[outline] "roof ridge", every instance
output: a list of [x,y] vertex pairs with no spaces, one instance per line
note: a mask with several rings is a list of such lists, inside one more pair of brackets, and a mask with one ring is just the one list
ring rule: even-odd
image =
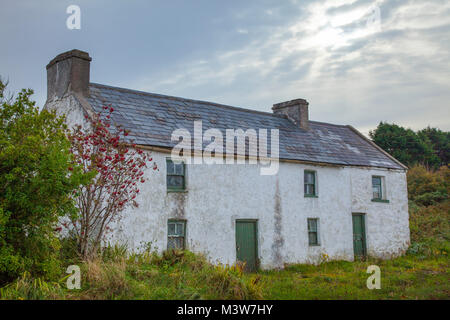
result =
[[190,102],[219,107],[241,111],[260,114],[280,118],[287,118],[286,116],[279,114],[273,114],[275,113],[261,111],[250,109],[223,104],[208,101],[191,99],[189,98],[185,98],[176,96],[172,96],[161,94],[152,93],[138,90],[113,86],[96,83],[91,82],[90,85],[108,88],[120,91],[129,92],[146,96],[161,97],[167,98],[173,100]]

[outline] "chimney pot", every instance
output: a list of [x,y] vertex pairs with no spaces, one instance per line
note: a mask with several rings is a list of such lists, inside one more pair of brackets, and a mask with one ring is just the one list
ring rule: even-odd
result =
[[54,98],[60,98],[70,92],[78,93],[84,96],[88,96],[89,92],[90,72],[90,62],[92,59],[87,52],[74,49],[70,51],[60,54],[50,61],[46,68],[47,70],[47,100],[50,100]]
[[309,114],[308,109],[309,103],[304,99],[297,99],[275,104],[273,105],[272,109],[275,114],[279,114],[287,116],[287,118],[296,124],[300,128],[305,130],[309,130]]

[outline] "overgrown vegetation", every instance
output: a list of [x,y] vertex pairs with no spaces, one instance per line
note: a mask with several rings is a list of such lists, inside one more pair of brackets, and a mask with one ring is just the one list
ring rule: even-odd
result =
[[50,279],[59,274],[61,266],[58,254],[60,243],[55,231],[59,217],[75,211],[71,192],[87,178],[76,171],[69,172],[71,157],[69,152],[70,144],[66,136],[67,130],[63,118],[59,118],[53,113],[45,111],[40,112],[31,99],[32,90],[23,90],[15,97],[5,95],[6,85],[0,80],[0,286],[26,271],[34,275]]
[[413,204],[420,206],[426,206],[435,205],[439,203],[443,203],[448,199],[450,184],[450,169],[446,166],[441,167],[438,171],[428,171],[424,166],[413,166],[408,172],[408,198]]
[[27,274],[0,290],[0,299],[263,299],[261,288],[259,284],[261,278],[258,274],[247,275],[238,267],[221,265],[215,266],[209,263],[204,256],[185,251],[167,251],[160,255],[149,251],[138,254],[127,254],[126,248],[118,246],[103,248],[103,254],[93,260],[85,262],[80,262],[82,278],[81,282],[82,286],[81,290],[68,290],[65,285],[65,276],[56,282],[46,282],[41,279],[31,279]]
[[408,184],[410,221],[411,239],[412,243],[408,253],[431,256],[435,253],[443,252],[447,254],[450,248],[449,244],[450,238],[450,203],[449,199],[450,185],[450,172],[449,168],[445,166],[434,172],[426,170],[424,167],[417,166],[410,169],[408,173]]

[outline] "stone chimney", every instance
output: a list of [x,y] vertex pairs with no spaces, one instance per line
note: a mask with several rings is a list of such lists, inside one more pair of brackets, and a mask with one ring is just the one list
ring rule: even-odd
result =
[[309,114],[308,109],[309,103],[304,99],[297,99],[293,100],[279,103],[273,105],[272,109],[275,114],[280,114],[285,115],[294,123],[300,128],[305,130],[309,130]]
[[47,66],[47,101],[63,97],[66,94],[71,92],[80,94],[85,97],[89,95],[90,67],[90,61],[92,60],[88,53],[78,50],[73,50],[57,55]]

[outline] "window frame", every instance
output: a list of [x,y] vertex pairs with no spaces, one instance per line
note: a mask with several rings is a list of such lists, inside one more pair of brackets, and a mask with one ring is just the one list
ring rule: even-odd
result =
[[[167,224],[167,250],[185,250],[186,248],[186,232],[187,220],[183,219],[168,219]],[[182,244],[182,248],[169,248],[169,238],[183,238]],[[176,232],[176,225],[178,224],[182,224],[183,235],[177,235]],[[169,225],[171,224],[175,224],[175,234],[169,234]]]
[[[321,245],[320,236],[320,229],[319,225],[320,223],[320,219],[318,218],[307,218],[307,226],[308,238],[308,242],[309,246],[319,246]],[[316,235],[316,242],[314,243],[313,244],[310,240],[310,233],[315,233]],[[315,221],[315,231],[310,229],[310,221]]]
[[[318,197],[317,178],[317,172],[318,171],[305,169],[304,172],[304,197],[311,198],[316,198]],[[307,174],[312,174],[313,178],[313,183],[308,183],[306,182],[306,178]],[[314,190],[313,194],[310,194],[306,192],[307,188],[307,185],[312,185]]]
[[[388,202],[390,201],[386,199],[386,195],[385,178],[384,176],[374,175],[372,175],[371,178],[371,185],[372,197],[371,201],[374,202],[390,203]],[[378,185],[375,185],[374,183],[374,179],[379,179],[380,183],[379,183],[379,190],[380,196],[379,198],[374,197],[374,187]]]
[[[183,174],[169,173],[168,167],[169,163],[172,163],[175,167],[175,165],[179,165],[179,163],[175,163],[171,158],[166,158],[166,186],[167,192],[185,192],[186,190],[186,175],[187,177],[186,170],[186,164],[184,161],[180,161],[183,167]],[[183,177],[183,186],[169,186],[169,179],[168,179],[170,176]]]

